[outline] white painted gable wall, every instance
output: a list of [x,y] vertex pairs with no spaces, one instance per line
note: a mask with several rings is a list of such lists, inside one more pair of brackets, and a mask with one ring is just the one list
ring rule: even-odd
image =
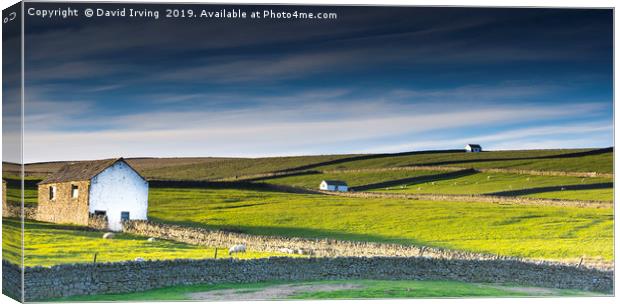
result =
[[348,190],[348,186],[337,186],[329,184],[328,184],[324,181],[320,183],[319,189],[321,190],[334,191],[347,192]]
[[148,207],[148,183],[144,180],[130,167],[125,163],[120,161],[106,169],[91,179],[89,198],[89,212],[93,214],[96,210],[105,211],[109,222],[109,227],[111,230],[118,231],[122,229],[121,220],[121,212],[128,211],[131,220],[146,220]]
[[332,190],[334,189],[330,189],[333,188],[333,186],[329,187],[328,186],[326,182],[324,181],[322,182],[321,182],[320,186],[320,190]]

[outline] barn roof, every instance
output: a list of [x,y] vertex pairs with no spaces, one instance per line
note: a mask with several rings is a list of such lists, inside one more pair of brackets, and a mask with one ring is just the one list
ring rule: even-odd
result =
[[322,181],[329,185],[342,186],[347,186],[347,183],[343,181],[335,180],[326,180]]
[[89,161],[81,161],[67,164],[59,170],[42,181],[38,184],[44,184],[77,181],[85,181],[89,180],[100,173],[107,168],[120,161],[125,163],[144,179],[138,172],[134,169],[122,158],[116,158],[114,159],[109,159]]
[[477,144],[468,144],[466,145],[472,148],[481,148],[481,145]]

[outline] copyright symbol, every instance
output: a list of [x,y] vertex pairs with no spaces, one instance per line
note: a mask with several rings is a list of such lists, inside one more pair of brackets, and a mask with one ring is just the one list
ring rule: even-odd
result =
[[91,17],[94,15],[93,9],[88,8],[88,9],[85,10],[85,16],[90,18]]

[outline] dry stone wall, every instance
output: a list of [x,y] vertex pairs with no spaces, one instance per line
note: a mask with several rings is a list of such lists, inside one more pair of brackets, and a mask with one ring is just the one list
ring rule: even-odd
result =
[[[76,295],[135,292],[169,286],[205,283],[211,284],[224,283],[246,283],[277,280],[291,281],[316,280],[377,279],[400,280],[454,280],[468,282],[507,283],[528,286],[575,289],[611,293],[613,289],[613,272],[554,265],[541,265],[518,261],[498,260],[482,260],[482,261],[447,259],[382,257],[295,258],[285,257],[248,260],[229,259],[185,260],[126,262],[95,264],[72,264],[50,267],[25,267],[25,297],[27,302]],[[16,267],[5,262],[4,267]]]
[[7,296],[21,302],[22,300],[22,268],[14,264],[10,263],[5,260],[2,260],[2,293]]
[[[470,260],[508,260],[525,261],[538,264],[563,264],[548,261],[530,260],[494,255],[421,246],[368,242],[359,242],[329,239],[313,239],[293,237],[253,235],[233,232],[212,230],[201,228],[158,223],[147,221],[126,221],[124,225],[124,232],[145,236],[153,237],[208,247],[228,247],[238,244],[245,244],[249,250],[256,251],[279,252],[286,252],[290,250],[317,257],[375,257],[379,256],[396,257],[419,257]],[[578,265],[585,267],[609,270],[613,268],[613,262],[601,262],[583,261]]]
[[89,216],[88,223],[88,227],[98,230],[107,230],[109,229],[108,220],[107,216],[105,216],[90,214]]
[[504,204],[531,205],[556,206],[588,208],[609,208],[613,206],[613,202],[609,201],[566,200],[558,199],[548,199],[525,197],[520,197],[489,195],[464,195],[442,194],[411,194],[372,192],[347,192],[321,191],[321,193],[331,195],[358,198],[391,198],[440,201],[475,202],[480,202]]
[[[19,203],[11,202],[7,202],[3,207],[2,216],[5,217],[21,218],[22,214],[22,208]],[[29,219],[37,219],[37,208],[33,206],[24,206],[23,210],[24,214],[24,218]]]
[[575,172],[553,171],[525,170],[519,169],[512,169],[492,168],[482,169],[484,168],[479,168],[475,170],[486,173],[503,173],[522,174],[544,176],[559,176],[582,177],[592,177],[611,178],[615,177],[613,173],[587,172]]
[[341,169],[315,170],[275,172],[238,176],[216,179],[213,181],[257,181],[294,176],[328,173],[356,173],[375,172],[398,171],[439,171],[448,172],[465,170],[469,169],[485,173],[496,173],[519,174],[541,176],[558,176],[581,177],[587,178],[590,177],[613,178],[615,174],[611,173],[589,172],[546,171],[505,168],[467,168],[467,166],[457,167],[459,166],[405,166],[399,167],[377,168]]
[[401,166],[403,167],[379,168],[344,169],[336,169],[330,170],[314,171],[320,173],[350,173],[373,172],[396,171],[458,171],[466,169],[471,169],[477,172],[488,173],[496,173],[519,174],[541,176],[559,176],[582,177],[586,178],[591,177],[614,178],[614,173],[584,172],[554,171],[531,170],[507,168],[468,168],[465,166],[461,167],[455,166]]

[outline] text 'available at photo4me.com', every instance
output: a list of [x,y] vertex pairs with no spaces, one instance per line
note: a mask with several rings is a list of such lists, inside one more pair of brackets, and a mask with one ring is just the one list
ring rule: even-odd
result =
[[147,18],[157,20],[164,18],[210,19],[290,19],[313,20],[334,20],[339,18],[338,13],[334,12],[327,12],[318,10],[307,10],[285,9],[278,7],[249,10],[234,7],[217,9],[187,8],[187,6],[180,8],[170,7],[154,8],[152,7],[146,8],[138,6],[126,7],[114,7],[113,9],[100,7],[75,8],[68,6],[51,9],[40,9],[35,7],[31,7],[26,10],[27,16],[48,19],[60,18],[64,19],[71,18]]

